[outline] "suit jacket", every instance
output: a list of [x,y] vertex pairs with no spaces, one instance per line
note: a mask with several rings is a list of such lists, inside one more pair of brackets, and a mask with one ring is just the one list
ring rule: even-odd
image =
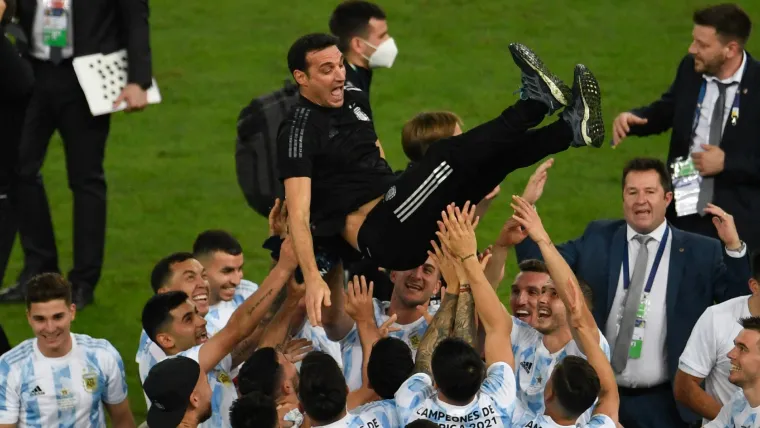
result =
[[[748,283],[751,274],[748,257],[734,258],[726,254],[724,247],[718,240],[676,229],[671,226],[672,238],[666,301],[667,338],[666,343],[668,372],[670,380],[674,379],[679,360],[695,324],[703,312],[714,303],[749,294]],[[593,314],[599,329],[604,330],[618,286],[626,242],[626,222],[622,220],[601,220],[590,222],[581,237],[557,246],[558,250],[578,277],[586,281],[593,290]],[[527,239],[516,247],[518,261],[529,259],[541,259],[540,251],[533,241]],[[686,421],[696,420],[696,415],[684,412],[685,408],[679,408]]]
[[[106,54],[126,48],[128,55],[128,82],[138,84],[144,89],[150,88],[152,81],[152,65],[149,38],[149,13],[148,0],[73,0],[74,57],[99,53]],[[32,29],[39,0],[18,0],[18,14],[21,26],[29,39],[30,44],[34,43]]]
[[[714,177],[714,203],[733,215],[740,235],[754,248],[760,247],[760,224],[756,220],[760,215],[760,119],[760,63],[747,52],[747,64],[737,93],[740,97],[740,114],[735,126],[728,119],[720,146],[725,153],[724,171]],[[688,155],[692,140],[692,130],[694,115],[703,78],[701,73],[694,72],[694,58],[688,55],[681,60],[674,82],[660,99],[647,106],[631,110],[635,114],[648,120],[648,124],[631,126],[631,135],[644,136],[661,133],[672,129],[667,163],[668,167],[676,157]],[[676,218],[675,204],[671,204],[668,210],[668,219]]]

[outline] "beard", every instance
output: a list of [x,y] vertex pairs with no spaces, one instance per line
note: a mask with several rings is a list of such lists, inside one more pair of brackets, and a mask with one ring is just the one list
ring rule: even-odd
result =
[[695,71],[711,76],[714,76],[718,74],[723,66],[726,60],[725,56],[713,58],[709,60],[700,60],[700,64],[695,61]]

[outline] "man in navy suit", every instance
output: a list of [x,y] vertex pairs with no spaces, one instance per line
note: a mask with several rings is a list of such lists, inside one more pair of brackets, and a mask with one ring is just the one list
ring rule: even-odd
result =
[[672,224],[681,229],[717,238],[716,231],[704,209],[707,203],[711,202],[725,209],[735,217],[737,228],[751,252],[760,249],[760,173],[760,123],[757,119],[760,115],[760,63],[744,50],[752,28],[750,17],[736,4],[722,4],[698,10],[694,14],[693,41],[686,56],[681,60],[673,83],[660,99],[650,104],[618,115],[613,124],[613,144],[618,145],[627,135],[648,136],[672,130],[667,165],[672,166],[678,158],[693,159],[694,166],[703,179],[695,188],[698,197],[680,198],[669,207],[667,217]]
[[[698,417],[675,404],[672,385],[679,359],[694,325],[704,310],[716,301],[720,302],[746,293],[750,271],[745,244],[740,240],[731,215],[713,204],[707,208],[723,244],[715,239],[676,229],[665,221],[665,212],[673,197],[669,173],[663,162],[656,159],[638,158],[630,161],[623,170],[623,202],[624,220],[602,220],[590,222],[581,237],[558,246],[560,252],[579,277],[584,279],[593,289],[593,315],[612,348],[612,364],[615,371],[621,396],[620,423],[627,428],[684,427]],[[541,256],[534,242],[527,239],[515,247],[518,261]]]

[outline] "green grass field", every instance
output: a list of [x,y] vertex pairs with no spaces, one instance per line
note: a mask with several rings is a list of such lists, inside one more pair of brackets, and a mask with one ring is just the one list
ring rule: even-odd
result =
[[[134,358],[140,331],[141,308],[150,295],[149,274],[154,262],[173,251],[189,250],[196,233],[209,228],[225,228],[238,236],[247,252],[246,277],[260,283],[270,264],[261,246],[267,232],[266,220],[249,209],[236,183],[234,157],[235,124],[239,110],[254,96],[273,90],[288,76],[285,55],[290,44],[303,33],[327,30],[327,20],[337,0],[276,2],[219,0],[181,3],[152,1],[151,20],[154,72],[165,102],[139,114],[114,116],[106,163],[109,207],[106,259],[94,306],[80,313],[73,326],[75,331],[110,340],[122,354],[129,377],[130,399],[138,424],[144,420],[145,408]],[[371,92],[377,130],[392,167],[399,168],[406,164],[399,143],[401,125],[414,114],[425,109],[446,109],[459,113],[468,127],[489,119],[514,101],[520,75],[507,51],[508,42],[519,41],[533,48],[555,72],[570,82],[574,64],[584,62],[600,79],[608,136],[616,113],[654,100],[670,83],[678,63],[690,43],[692,9],[707,3],[694,0],[645,1],[626,3],[601,0],[520,2],[497,0],[386,0],[381,3],[389,17],[390,30],[401,50],[393,69],[376,72]],[[575,149],[557,156],[539,208],[547,228],[557,242],[577,236],[591,219],[620,216],[620,170],[627,159],[640,155],[666,157],[667,135],[655,138],[628,140],[616,149]],[[56,138],[51,146],[44,171],[56,228],[62,270],[69,270],[72,258],[72,200],[67,186],[61,144]],[[493,239],[510,211],[507,196],[521,191],[532,169],[512,173],[479,230],[482,245]],[[15,344],[31,336],[22,305],[2,306],[0,320]],[[11,282],[21,268],[21,254],[17,247],[5,279]],[[745,1],[743,7],[760,22],[760,2]],[[505,285],[515,273],[511,256]],[[758,35],[747,49],[758,46]],[[506,285],[499,293],[508,296]]]

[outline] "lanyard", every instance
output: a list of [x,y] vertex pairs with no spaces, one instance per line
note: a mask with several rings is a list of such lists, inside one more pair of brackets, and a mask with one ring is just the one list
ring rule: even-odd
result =
[[[703,78],[693,119],[692,135],[693,137],[698,126],[702,104],[706,94],[707,80]],[[732,125],[736,125],[736,119],[737,121],[739,116],[740,96],[740,88],[738,88],[734,97],[733,104],[730,112],[732,121],[731,120]],[[744,64],[745,72],[748,64]],[[731,85],[736,84],[741,84],[734,81]]]
[[[662,238],[653,264],[645,287],[645,293],[649,293],[651,289],[660,263],[669,237],[669,226],[666,226],[666,228]],[[623,279],[624,281],[624,289],[627,290],[630,285],[629,265],[628,248],[628,241],[625,242],[625,247],[623,263],[624,275]]]

